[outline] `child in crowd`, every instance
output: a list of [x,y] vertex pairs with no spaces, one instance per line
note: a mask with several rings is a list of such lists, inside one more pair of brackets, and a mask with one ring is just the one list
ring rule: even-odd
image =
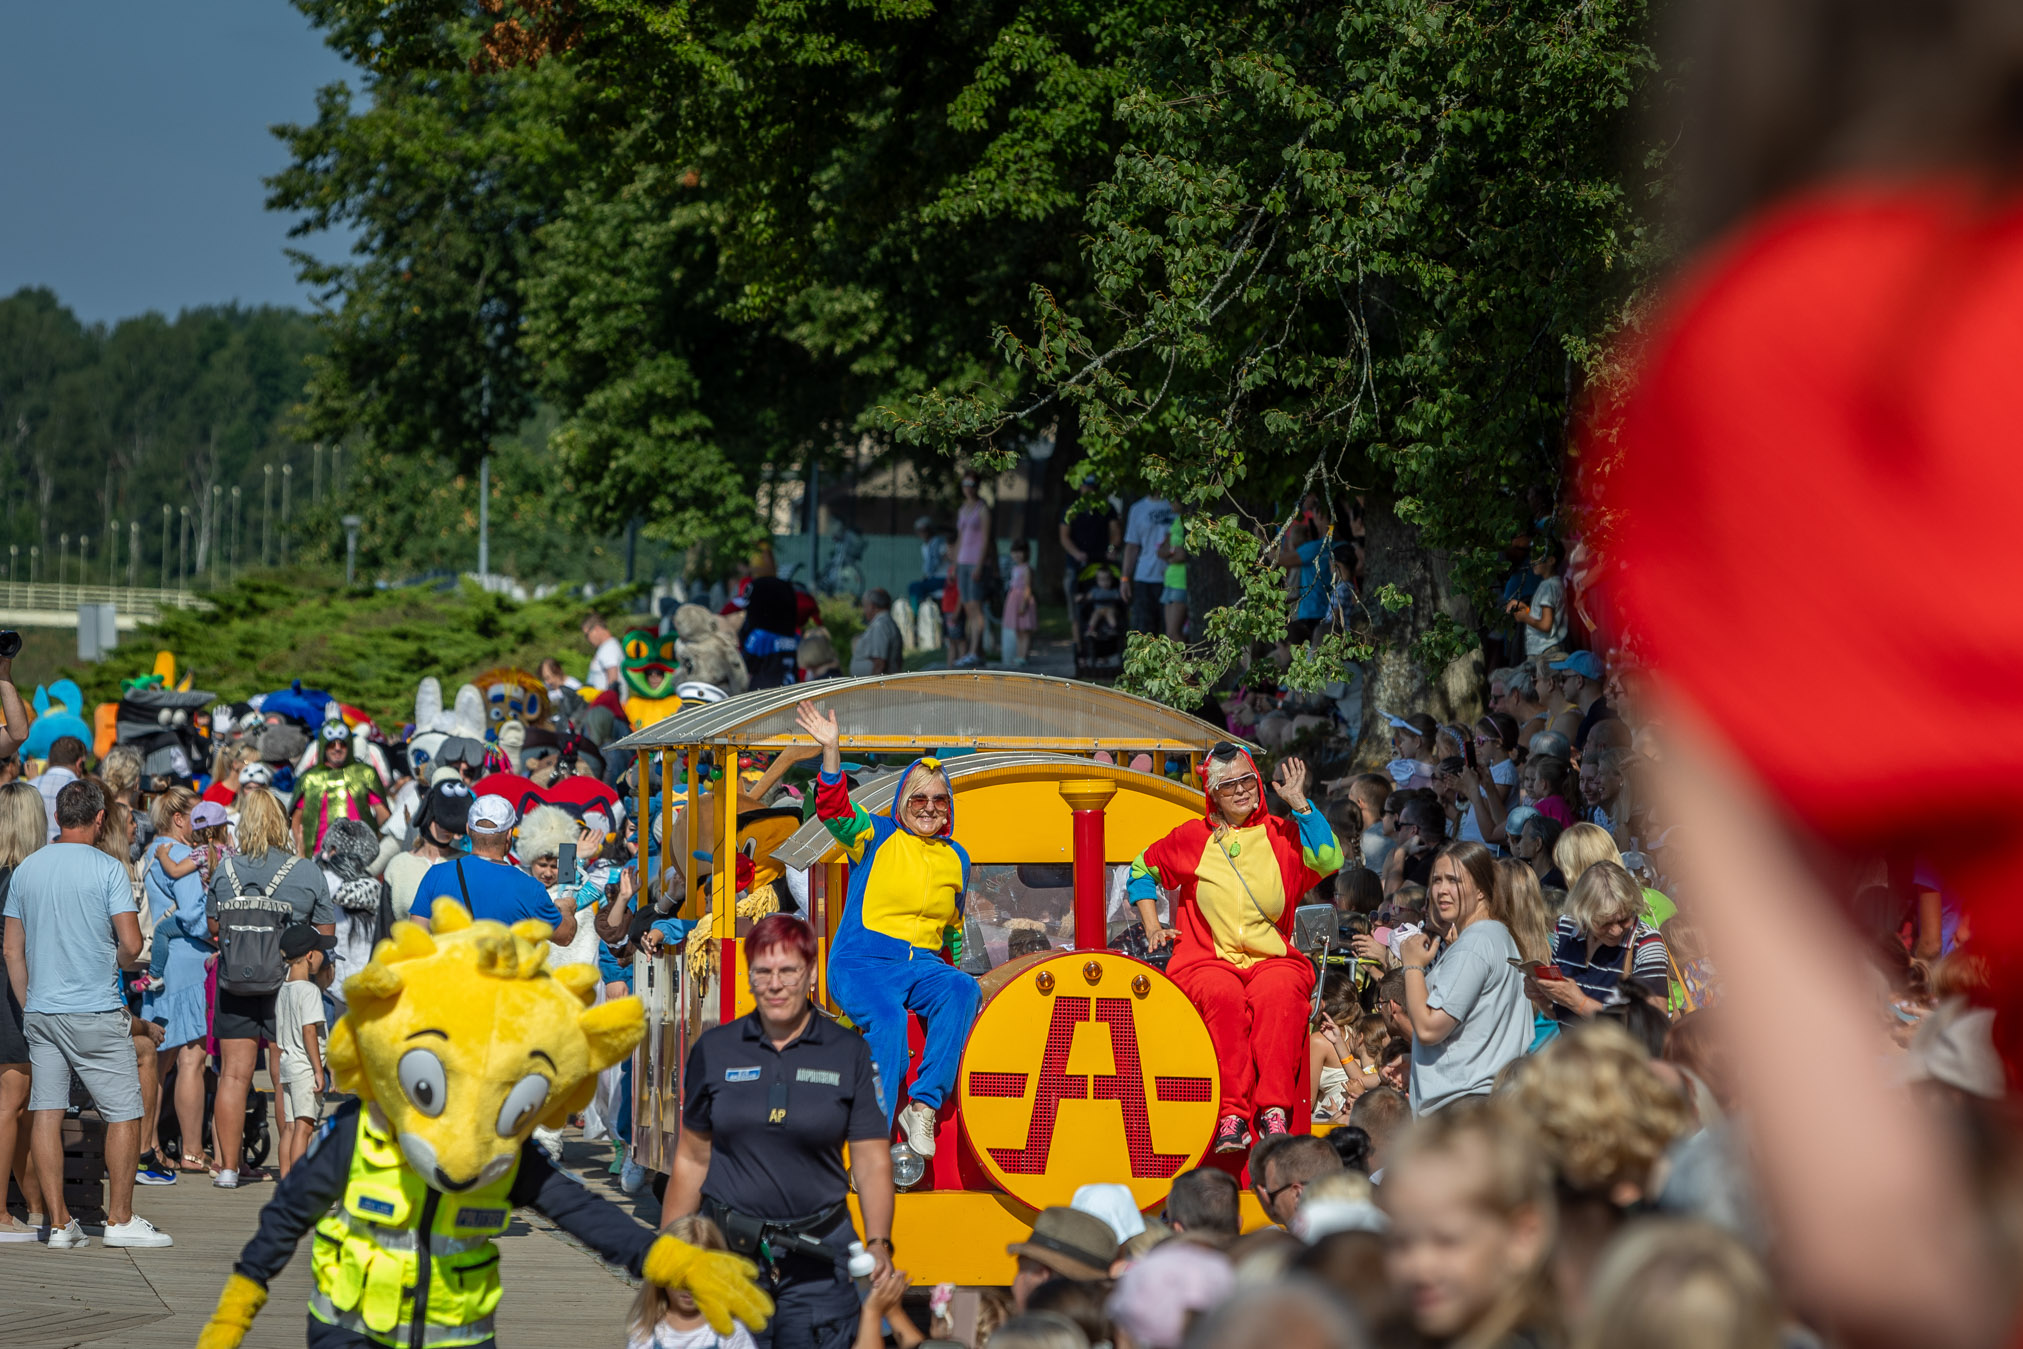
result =
[[1023,668],[1027,665],[1033,634],[1037,626],[1037,610],[1032,585],[1028,543],[1022,539],[1011,542],[1009,551],[1012,561],[1009,583],[1003,608],[1002,631],[1013,639],[1015,649],[1004,658],[1004,663],[1014,668]]
[[1321,1006],[1309,1031],[1310,1075],[1312,1086],[1312,1118],[1317,1122],[1345,1119],[1352,1100],[1365,1085],[1347,1065],[1355,1061],[1359,1047],[1356,1028],[1361,1016],[1354,986],[1346,975],[1330,972],[1324,976]]
[[1485,1345],[1535,1342],[1545,1316],[1545,1266],[1551,1247],[1554,1218],[1551,1174],[1522,1122],[1497,1105],[1464,1101],[1423,1117],[1401,1135],[1387,1160],[1377,1199],[1392,1223],[1385,1258],[1387,1275],[1420,1335],[1432,1343]]
[[[734,1322],[730,1336],[719,1337],[708,1324],[690,1293],[684,1290],[670,1289],[643,1282],[635,1299],[628,1323],[628,1349],[755,1349],[751,1333],[742,1323]],[[702,1250],[728,1250],[727,1242],[714,1222],[697,1214],[677,1219],[665,1229],[667,1234]]]
[[219,862],[237,851],[231,840],[226,808],[215,801],[200,801],[193,810],[191,839],[196,853],[196,865],[207,887]]
[[293,923],[284,930],[279,943],[287,966],[286,978],[277,994],[275,1014],[281,1054],[281,1077],[278,1164],[280,1175],[285,1178],[293,1164],[304,1156],[321,1116],[324,1074],[323,1047],[325,1015],[322,991],[330,985],[334,971],[329,955],[338,942],[335,936],[323,934],[307,923]]
[[1123,626],[1122,609],[1124,602],[1115,572],[1106,563],[1096,568],[1091,588],[1084,595],[1085,602],[1090,606],[1086,631],[1091,640],[1108,640],[1116,638]]

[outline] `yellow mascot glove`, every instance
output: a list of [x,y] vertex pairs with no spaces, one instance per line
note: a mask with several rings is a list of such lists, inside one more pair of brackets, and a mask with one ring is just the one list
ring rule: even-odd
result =
[[238,1349],[250,1328],[255,1317],[267,1301],[268,1292],[256,1282],[238,1273],[233,1273],[229,1277],[210,1319],[202,1329],[197,1342],[197,1349]]
[[[643,1277],[660,1287],[686,1290],[717,1335],[726,1336],[733,1332],[733,1318],[755,1332],[764,1328],[773,1313],[773,1301],[755,1285],[756,1266],[752,1262],[729,1252],[705,1250],[662,1234],[651,1247],[643,1264]],[[220,1345],[216,1349],[234,1349],[234,1345]],[[200,1345],[198,1349],[214,1349],[209,1345]]]

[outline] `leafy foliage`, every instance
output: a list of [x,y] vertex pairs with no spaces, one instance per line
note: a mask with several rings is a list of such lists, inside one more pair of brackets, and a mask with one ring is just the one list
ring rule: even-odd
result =
[[[1641,0],[1464,4],[1369,0],[1331,8],[1259,0],[1240,6],[1174,7],[1138,48],[1134,87],[1117,105],[1126,143],[1086,209],[1092,293],[1076,297],[1037,283],[1027,322],[997,333],[998,378],[968,389],[952,383],[888,414],[902,437],[949,446],[1006,433],[1065,400],[1079,412],[1083,441],[1105,479],[1139,475],[1176,502],[1231,512],[1254,525],[1252,538],[1224,530],[1211,538],[1240,577],[1304,491],[1359,492],[1417,529],[1423,544],[1460,555],[1463,581],[1485,582],[1499,547],[1555,504],[1572,396],[1656,249],[1639,220],[1628,124],[1653,69]],[[1242,643],[1283,630],[1284,604],[1260,607],[1246,582],[1247,609],[1266,621],[1215,626],[1194,663],[1171,650],[1134,653],[1131,676],[1149,687],[1204,682],[1237,657]],[[1422,660],[1455,653],[1454,632],[1417,644]],[[1394,590],[1379,597],[1389,614],[1407,597]]]
[[1643,0],[1245,0],[852,0],[812,7],[793,0],[297,0],[364,73],[365,105],[328,91],[317,124],[288,133],[297,162],[276,181],[276,205],[361,229],[356,262],[308,274],[337,304],[311,396],[311,425],[363,435],[389,457],[426,449],[462,466],[542,399],[558,412],[552,436],[589,527],[611,530],[636,515],[666,544],[744,546],[762,527],[752,502],[770,483],[851,457],[1009,456],[1025,437],[1051,433],[1117,489],[1151,488],[1182,505],[1196,556],[1229,573],[1194,648],[1134,642],[1126,677],[1156,695],[1189,702],[1250,646],[1286,628],[1277,538],[1305,491],[1362,496],[1417,562],[1367,616],[1367,629],[1304,660],[1293,677],[1318,680],[1367,647],[1434,662],[1466,642],[1448,588],[1484,590],[1497,548],[1554,507],[1573,397],[1656,250],[1636,211],[1645,167],[1626,133],[1653,72]]

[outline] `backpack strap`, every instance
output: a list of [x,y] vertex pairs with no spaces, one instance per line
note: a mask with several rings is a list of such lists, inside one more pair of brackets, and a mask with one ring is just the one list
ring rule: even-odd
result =
[[282,882],[302,859],[291,854],[267,884],[268,897],[272,898]]
[[227,856],[222,860],[221,867],[223,873],[230,883],[232,891],[230,898],[236,898],[242,889],[233,866],[233,857]]
[[453,860],[464,907],[468,913],[471,908],[471,902],[462,865],[463,858],[460,856]]

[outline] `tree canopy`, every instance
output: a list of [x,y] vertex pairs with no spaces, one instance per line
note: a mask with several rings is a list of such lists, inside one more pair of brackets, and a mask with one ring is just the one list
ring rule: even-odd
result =
[[1046,434],[1118,491],[1158,490],[1181,504],[1232,575],[1196,649],[1135,648],[1133,678],[1176,701],[1203,687],[1248,643],[1283,630],[1278,591],[1269,544],[1306,487],[1365,497],[1373,536],[1367,639],[1388,657],[1379,682],[1418,683],[1466,644],[1468,605],[1511,535],[1554,508],[1571,407],[1654,250],[1637,212],[1650,166],[1630,134],[1652,72],[1643,0],[1357,0],[1326,6],[1282,0],[857,0],[814,7],[782,0],[297,0],[363,73],[361,91],[326,90],[315,125],[284,130],[296,162],[274,182],[276,207],[360,229],[358,255],[341,266],[303,265],[334,306],[309,403],[310,425],[468,464],[540,401],[556,409],[552,443],[588,523],[609,531],[634,518],[670,546],[749,543],[766,483],[846,458],[1002,454]]

